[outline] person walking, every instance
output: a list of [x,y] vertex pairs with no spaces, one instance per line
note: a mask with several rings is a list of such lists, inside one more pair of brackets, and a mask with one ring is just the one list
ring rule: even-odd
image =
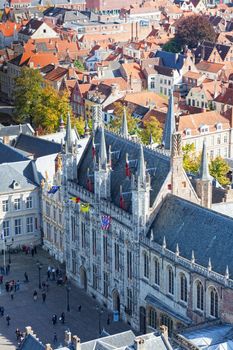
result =
[[42,299],[43,303],[45,303],[46,297],[46,292],[44,290],[42,293]]
[[56,344],[57,342],[57,335],[55,331],[54,336],[53,343]]
[[48,266],[47,273],[47,278],[49,281],[51,273],[51,268],[52,267]]
[[10,321],[11,319],[9,315],[7,315],[6,318],[7,326],[10,326]]
[[14,299],[14,292],[13,287],[10,292],[11,301],[12,300]]
[[78,311],[81,312],[81,310],[82,306],[80,305],[79,304]]
[[55,313],[52,317],[52,321],[53,325],[56,325],[57,321],[57,316]]
[[25,281],[27,284],[29,281],[28,274],[26,272],[24,273]]
[[34,301],[37,301],[38,295],[37,291],[35,290],[33,294],[33,297]]
[[17,328],[15,332],[17,341],[21,340],[20,339],[21,333],[19,329]]
[[61,323],[64,324],[65,320],[65,314],[66,313],[62,312],[60,318]]
[[5,310],[3,305],[1,308],[1,314],[2,318],[4,316],[4,312]]

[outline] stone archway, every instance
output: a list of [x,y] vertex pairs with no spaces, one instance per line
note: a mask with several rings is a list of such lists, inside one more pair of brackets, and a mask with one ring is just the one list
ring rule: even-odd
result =
[[118,311],[119,313],[120,316],[120,296],[118,291],[116,290],[118,289],[114,289],[112,293],[113,307],[113,311]]
[[87,290],[87,275],[86,270],[82,265],[80,268],[80,280],[81,288],[83,288],[86,292]]

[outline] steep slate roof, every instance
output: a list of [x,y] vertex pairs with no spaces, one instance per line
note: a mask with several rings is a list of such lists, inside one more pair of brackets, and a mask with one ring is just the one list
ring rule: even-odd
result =
[[159,57],[161,59],[162,63],[162,65],[168,68],[170,68],[178,70],[178,71],[182,69],[184,63],[185,57],[184,55],[178,54],[173,53],[164,51],[157,51],[155,55],[155,57]]
[[18,135],[21,133],[33,135],[34,133],[34,131],[30,124],[23,124],[21,125],[16,125],[4,126],[0,125],[0,137],[7,136],[11,136]]
[[[136,173],[137,165],[139,157],[140,145],[128,140],[108,131],[105,131],[105,137],[107,152],[110,144],[111,145],[112,159],[111,186],[111,199],[116,206],[120,206],[120,187],[122,184],[122,191],[127,193],[131,191],[131,181],[125,174],[126,153],[128,153],[129,163],[131,173]],[[144,147],[144,157],[147,164],[147,168],[150,169],[151,181],[150,204],[153,204],[167,176],[170,169],[170,158],[154,151]],[[87,146],[78,165],[77,174],[78,172],[78,183],[85,188],[88,189],[87,182],[87,171],[89,167],[90,180],[93,184],[93,173],[92,144],[92,136]],[[98,157],[101,133],[99,128],[96,132],[94,140],[96,147],[96,159],[98,162]],[[126,196],[123,196],[125,204],[125,209],[131,213],[131,195],[127,194]]]
[[192,250],[194,250],[196,263],[207,267],[209,258],[211,258],[213,271],[224,274],[228,264],[230,273],[233,271],[233,262],[232,258],[233,242],[233,220],[228,217],[175,196],[167,194],[157,215],[148,232],[153,228],[154,234],[154,239],[158,244],[162,245],[165,234],[167,248],[175,253],[177,243],[178,243],[181,256],[190,260],[192,255]]
[[39,29],[39,28],[44,22],[33,18],[33,19],[30,20],[26,25],[27,26],[22,27],[20,31],[19,30],[19,34],[28,35],[30,35],[34,34],[35,31]]
[[5,163],[16,162],[25,160],[29,160],[28,159],[24,153],[10,146],[0,143],[0,164]]
[[16,148],[27,152],[34,155],[35,158],[41,157],[46,155],[53,154],[61,152],[62,148],[61,144],[49,141],[44,139],[29,135],[21,134],[18,137],[14,146]]
[[29,335],[26,336],[22,343],[19,347],[18,349],[21,350],[45,350],[45,346],[33,336],[29,334]]
[[20,189],[23,189],[32,190],[36,188],[38,184],[38,180],[36,177],[36,169],[34,164],[33,161],[23,161],[21,162],[12,163],[6,164],[1,164],[0,167],[0,179],[1,177],[0,186],[0,192],[2,193],[6,193],[13,192],[15,191],[12,186],[13,181],[15,181],[20,184]]

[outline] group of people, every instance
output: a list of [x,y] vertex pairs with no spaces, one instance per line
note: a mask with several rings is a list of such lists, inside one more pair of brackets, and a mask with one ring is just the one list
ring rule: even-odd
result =
[[[59,320],[63,325],[65,322],[65,314],[66,313],[62,312],[59,318]],[[54,314],[53,313],[52,320],[53,325],[56,325],[57,323],[57,316],[58,315]]]

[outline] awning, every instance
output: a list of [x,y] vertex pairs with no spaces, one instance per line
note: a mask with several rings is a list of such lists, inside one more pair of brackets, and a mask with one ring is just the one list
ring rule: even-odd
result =
[[163,302],[151,294],[148,294],[145,299],[146,302],[152,306],[164,312],[170,316],[178,320],[187,325],[191,324],[191,319],[176,312]]

